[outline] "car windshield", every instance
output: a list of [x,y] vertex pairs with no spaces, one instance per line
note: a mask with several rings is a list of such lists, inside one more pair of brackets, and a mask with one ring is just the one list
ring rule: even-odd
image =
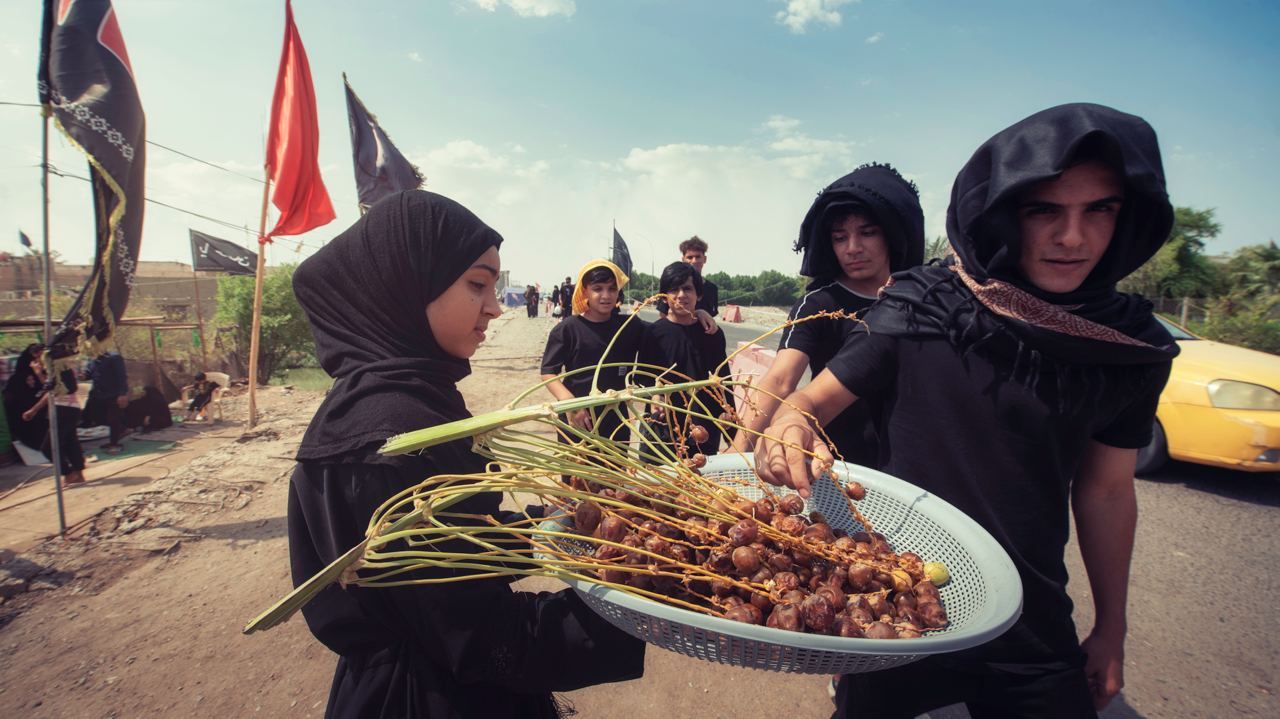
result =
[[1200,339],[1190,334],[1159,315],[1156,315],[1156,318],[1164,328],[1168,330],[1174,339],[1178,341],[1195,340]]

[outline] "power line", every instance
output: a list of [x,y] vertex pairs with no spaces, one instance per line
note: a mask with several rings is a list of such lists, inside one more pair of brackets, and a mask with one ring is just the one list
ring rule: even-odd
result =
[[[147,139],[146,144],[166,150],[173,153],[248,180],[260,184],[264,184],[265,180],[244,174],[210,161],[195,156],[155,141]],[[38,108],[42,106],[37,103],[28,103],[8,101],[0,101],[0,105],[9,106]]]
[[[242,231],[252,236],[256,236],[256,232],[243,225],[238,225],[157,200],[150,197],[144,197],[145,201],[169,209],[196,217],[233,230]],[[83,181],[90,182],[90,178],[61,170],[49,163],[49,172],[57,176],[76,179]],[[300,247],[306,247],[316,250],[321,249],[322,245],[314,245],[303,241],[291,239],[287,242],[295,242]]]
[[202,159],[151,140],[146,140],[147,144],[157,147],[226,172],[260,184],[265,184],[264,180],[240,173],[212,162]]

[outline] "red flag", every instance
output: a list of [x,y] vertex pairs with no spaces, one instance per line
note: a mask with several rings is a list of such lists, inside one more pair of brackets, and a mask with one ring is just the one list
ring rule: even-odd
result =
[[336,215],[322,180],[318,165],[319,130],[315,96],[308,60],[293,18],[291,2],[286,0],[285,37],[273,100],[266,163],[267,174],[274,186],[271,200],[281,213],[276,225],[262,241],[267,241],[274,236],[298,235],[332,221]]

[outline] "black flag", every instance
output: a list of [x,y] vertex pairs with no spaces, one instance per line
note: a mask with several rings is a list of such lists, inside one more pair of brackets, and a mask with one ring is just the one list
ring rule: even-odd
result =
[[45,0],[38,88],[41,101],[60,131],[87,155],[95,208],[96,228],[94,267],[86,284],[54,336],[55,356],[75,351],[77,337],[92,355],[110,338],[117,321],[125,315],[140,249],[144,207],[145,119],[125,44],[110,0]]
[[613,231],[613,240],[611,257],[611,261],[621,269],[628,277],[632,277],[632,260],[627,245],[615,227]]
[[397,191],[416,189],[422,186],[425,181],[418,168],[408,161],[393,144],[374,116],[368,112],[349,84],[344,73],[344,80],[353,153],[353,160],[359,203],[362,212],[378,200]]
[[189,230],[192,253],[192,265],[194,271],[220,272],[243,275],[256,275],[257,254],[234,243],[205,234],[195,230]]

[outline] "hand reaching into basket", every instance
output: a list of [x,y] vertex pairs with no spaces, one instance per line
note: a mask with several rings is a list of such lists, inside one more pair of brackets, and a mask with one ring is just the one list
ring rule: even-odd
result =
[[858,399],[840,383],[831,372],[824,370],[805,388],[788,396],[756,444],[755,468],[759,477],[770,484],[793,487],[802,497],[809,498],[811,483],[832,467],[834,457],[817,428],[824,425]]

